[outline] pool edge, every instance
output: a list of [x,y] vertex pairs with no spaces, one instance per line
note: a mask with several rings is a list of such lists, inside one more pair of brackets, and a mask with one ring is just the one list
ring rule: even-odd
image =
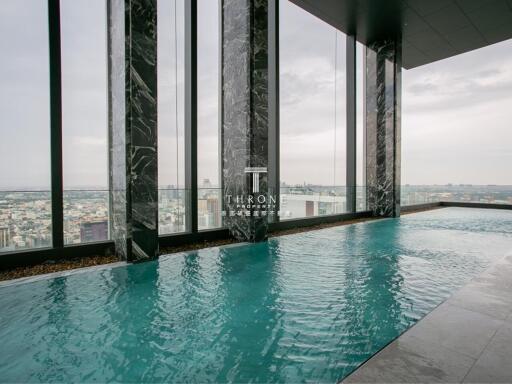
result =
[[94,271],[103,270],[108,270],[120,267],[124,267],[130,265],[130,264],[124,261],[119,261],[119,262],[97,265],[53,272],[37,275],[29,276],[13,279],[8,280],[0,281],[0,288],[17,285],[35,282],[45,280],[49,280],[54,278],[65,277],[73,275],[78,274]]
[[[429,342],[414,336],[414,332],[425,324],[427,318],[445,306],[455,306],[465,311],[480,313],[478,310],[469,309],[461,304],[458,305],[451,303],[454,299],[461,291],[470,287],[477,281],[486,277],[492,276],[491,272],[504,262],[512,267],[512,250],[494,262],[487,268],[479,274],[470,279],[468,282],[452,293],[447,298],[441,302],[410,327],[389,342],[373,354],[349,374],[337,382],[337,384],[350,383],[357,383],[380,382],[386,381],[386,379],[377,376],[374,371],[379,372],[378,360],[383,359],[381,355],[408,336],[417,340],[417,345],[421,345]],[[464,353],[460,353],[449,347],[442,346],[442,348],[467,358],[473,358],[473,362],[461,379],[453,382],[462,382],[471,372],[473,368],[491,341],[489,341],[482,349],[478,357],[472,357]],[[512,324],[512,305],[509,315],[505,319],[497,320],[502,323],[500,327],[506,326]],[[397,372],[394,382],[410,382],[408,381],[399,380],[401,372]],[[425,368],[435,369],[439,367],[425,364]],[[402,358],[407,359],[407,354],[402,352]],[[425,379],[415,379],[419,382],[426,382]],[[355,376],[364,376],[359,381]],[[491,337],[493,338],[499,330],[496,330]],[[430,379],[431,382],[439,377]]]

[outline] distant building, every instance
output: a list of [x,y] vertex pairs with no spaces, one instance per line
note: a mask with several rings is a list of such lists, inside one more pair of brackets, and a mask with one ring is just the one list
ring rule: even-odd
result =
[[9,230],[7,227],[0,227],[0,249],[5,248],[6,248],[10,245],[10,241]]
[[208,198],[206,199],[199,199],[198,202],[199,222],[199,226],[203,229],[212,228],[216,228],[221,226],[221,216],[219,198]]
[[212,188],[212,184],[210,180],[211,179],[205,178],[202,183],[201,187],[206,189],[208,188]]
[[80,238],[81,242],[91,242],[98,241],[107,240],[108,236],[108,221],[104,221],[90,222],[84,222],[80,223]]
[[221,223],[220,208],[219,200],[216,198],[209,198],[207,201],[207,208],[210,218],[211,216],[210,223],[212,228],[220,227]]
[[286,218],[291,218],[310,217],[342,213],[346,212],[346,200],[345,196],[338,196],[314,194],[308,194],[304,191],[302,192],[298,190],[291,190],[289,194],[286,194],[286,201],[281,204],[281,215]]

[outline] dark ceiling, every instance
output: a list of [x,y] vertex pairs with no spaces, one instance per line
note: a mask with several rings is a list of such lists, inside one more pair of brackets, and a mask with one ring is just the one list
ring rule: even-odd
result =
[[402,63],[405,68],[409,69],[476,49],[512,38],[512,0],[289,0],[345,33],[355,35],[357,40],[366,44],[378,39],[402,36],[403,54]]

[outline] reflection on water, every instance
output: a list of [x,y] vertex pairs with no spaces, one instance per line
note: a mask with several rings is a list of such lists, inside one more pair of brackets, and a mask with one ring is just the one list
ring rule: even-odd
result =
[[265,243],[205,250],[162,257],[159,261],[0,288],[0,377],[5,381],[68,382],[72,381],[171,382],[292,382],[307,381],[336,382],[401,333],[494,260],[512,250],[512,212],[449,208],[405,217],[274,238]]

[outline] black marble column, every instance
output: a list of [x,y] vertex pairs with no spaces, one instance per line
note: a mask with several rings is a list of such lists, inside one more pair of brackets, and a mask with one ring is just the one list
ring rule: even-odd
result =
[[266,169],[268,165],[268,0],[222,0],[222,53],[221,57],[222,67],[222,184],[224,200],[224,223],[235,238],[245,241],[263,241],[267,236],[267,215],[277,214],[263,206],[269,203],[268,185]]
[[401,123],[401,45],[393,41],[383,41],[370,44],[366,49],[366,157],[366,169],[367,197],[368,209],[373,211],[378,216],[396,217],[400,215],[400,171]]
[[109,149],[111,237],[115,242],[116,252],[122,259],[130,261],[140,261],[154,258],[158,252],[157,128],[157,0],[107,0],[108,12],[109,96]]

